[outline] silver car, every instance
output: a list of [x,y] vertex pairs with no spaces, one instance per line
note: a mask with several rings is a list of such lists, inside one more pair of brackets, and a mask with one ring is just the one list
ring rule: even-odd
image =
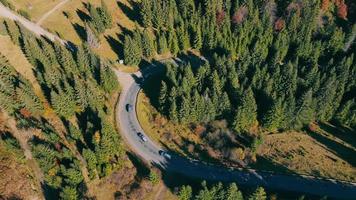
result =
[[171,155],[166,152],[162,150],[159,150],[159,156],[160,154],[163,158],[164,157],[168,159],[171,159]]

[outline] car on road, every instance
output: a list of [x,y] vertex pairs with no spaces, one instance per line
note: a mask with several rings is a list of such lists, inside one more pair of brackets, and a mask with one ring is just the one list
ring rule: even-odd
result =
[[140,132],[137,133],[137,134],[140,139],[144,142],[147,142],[149,140]]
[[168,159],[171,159],[171,155],[166,152],[162,150],[159,150],[159,155],[160,155]]
[[131,112],[132,110],[132,105],[130,104],[126,104],[126,108],[127,112]]

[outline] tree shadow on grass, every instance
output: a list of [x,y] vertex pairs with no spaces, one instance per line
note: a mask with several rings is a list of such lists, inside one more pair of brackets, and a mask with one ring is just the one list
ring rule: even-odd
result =
[[105,36],[105,38],[109,44],[112,50],[115,52],[119,59],[123,59],[124,58],[123,47],[124,49],[123,43],[119,42],[118,40],[113,37],[109,35]]
[[92,20],[91,19],[91,18],[88,14],[83,11],[79,9],[77,9],[76,12],[78,16],[81,20],[82,21],[84,22]]
[[77,23],[75,23],[71,25],[73,26],[73,27],[82,41],[86,41],[87,39],[87,34],[85,28]]
[[118,6],[122,11],[131,21],[138,22],[140,21],[140,16],[138,6],[139,6],[138,3],[129,0],[128,2],[130,3],[133,8],[131,8],[123,3],[119,1],[117,1],[117,4]]
[[257,156],[257,162],[249,165],[251,168],[256,169],[262,171],[267,171],[280,174],[297,174],[297,173],[293,171],[282,165],[275,162],[271,159],[265,157]]
[[319,127],[326,132],[327,132],[338,138],[343,141],[347,143],[353,147],[356,148],[356,132],[348,128],[337,126],[336,126],[332,124],[323,123],[319,123]]
[[150,171],[149,167],[137,156],[134,154],[130,152],[128,152],[126,153],[129,159],[133,164],[137,170],[137,173],[135,178],[136,180],[141,179],[143,178],[141,177],[147,177],[149,175]]
[[326,137],[322,135],[309,130],[305,130],[308,134],[310,136],[322,144],[330,151],[353,166],[356,166],[356,159],[355,154],[356,156],[356,151],[341,144]]

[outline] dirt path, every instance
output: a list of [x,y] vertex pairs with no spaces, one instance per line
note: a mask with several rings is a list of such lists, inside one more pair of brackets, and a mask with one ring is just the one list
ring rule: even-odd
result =
[[161,184],[158,191],[157,192],[154,198],[154,200],[162,200],[163,198],[163,196],[161,195],[163,195],[165,190],[165,186],[162,184]]
[[36,25],[41,25],[43,22],[45,20],[54,12],[60,8],[65,4],[71,0],[63,0],[63,1],[59,3],[52,9],[46,13],[37,21]]
[[17,21],[21,23],[24,27],[28,29],[34,33],[39,36],[44,36],[53,41],[56,40],[63,44],[64,44],[68,43],[64,40],[58,37],[58,36],[47,31],[40,26],[28,20],[14,12],[10,10],[2,4],[0,2],[0,17],[2,17]]

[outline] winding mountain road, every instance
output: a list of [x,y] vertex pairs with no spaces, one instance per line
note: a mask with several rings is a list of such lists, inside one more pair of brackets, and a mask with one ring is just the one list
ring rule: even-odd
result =
[[[116,117],[124,139],[133,151],[144,160],[168,172],[178,173],[190,177],[208,180],[232,182],[236,182],[240,185],[249,186],[262,186],[272,190],[296,192],[321,196],[326,196],[338,199],[356,199],[356,183],[341,182],[333,179],[320,179],[312,176],[290,175],[284,175],[245,169],[232,169],[214,165],[209,165],[199,161],[191,160],[173,154],[171,159],[167,159],[159,155],[161,148],[150,139],[144,142],[138,137],[137,132],[145,133],[139,123],[136,114],[136,106],[137,96],[141,88],[139,83],[142,78],[142,72],[131,74],[115,71],[122,87],[122,91],[120,97],[116,110]],[[0,17],[7,18],[18,21],[26,28],[38,35],[44,36],[52,40],[56,40],[64,44],[68,42],[47,31],[38,25],[16,14],[0,3]],[[144,72],[145,76],[159,72],[161,70],[156,67],[151,67]],[[125,109],[127,104],[133,105],[133,109],[129,112]]]
[[[336,180],[328,179],[321,179],[312,176],[288,175],[277,174],[246,169],[232,169],[214,165],[210,165],[199,161],[191,160],[173,154],[170,160],[158,155],[161,148],[146,136],[147,141],[143,142],[137,135],[138,132],[145,134],[138,121],[136,114],[136,103],[138,94],[142,88],[138,82],[142,83],[142,72],[131,74],[115,71],[122,87],[122,91],[120,97],[116,110],[116,118],[124,139],[135,153],[145,161],[160,168],[165,171],[172,172],[195,178],[218,181],[229,182],[235,182],[240,185],[247,186],[262,186],[271,190],[296,192],[304,194],[308,194],[322,196],[326,196],[337,199],[356,199],[356,183],[341,182]],[[150,67],[150,74],[156,73],[160,70],[156,67]],[[132,110],[127,111],[126,106],[128,104],[132,105]],[[148,73],[143,73],[146,77]]]

